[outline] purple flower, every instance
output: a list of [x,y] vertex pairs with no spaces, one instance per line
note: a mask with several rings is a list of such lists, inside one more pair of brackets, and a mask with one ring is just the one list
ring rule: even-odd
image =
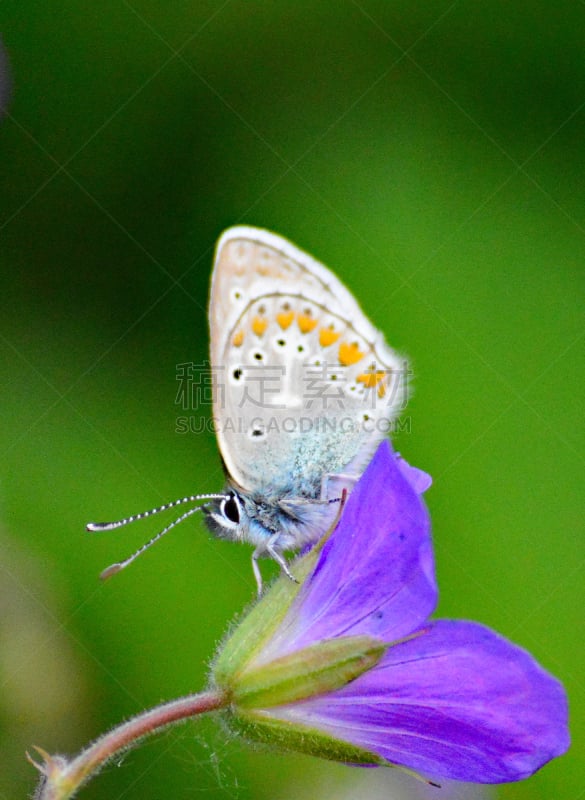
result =
[[384,442],[351,495],[337,527],[319,552],[308,554],[307,578],[283,605],[286,583],[276,583],[273,597],[261,601],[217,659],[215,679],[233,692],[231,722],[248,736],[346,762],[395,765],[431,776],[481,783],[495,783],[523,779],[566,750],[569,744],[566,697],[563,687],[526,652],[480,624],[466,621],[427,620],[438,602],[428,515],[419,493],[429,486],[428,476],[408,465]]

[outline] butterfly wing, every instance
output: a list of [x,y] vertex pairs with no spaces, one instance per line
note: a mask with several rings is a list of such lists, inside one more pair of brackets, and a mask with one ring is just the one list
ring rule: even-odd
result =
[[330,270],[279,236],[261,229],[239,226],[226,230],[219,240],[216,251],[210,296],[211,364],[217,376],[213,412],[220,451],[231,478],[245,490],[312,498],[320,496],[322,479],[329,474],[360,475],[404,400],[406,362],[386,345],[383,338],[364,315],[352,295]]

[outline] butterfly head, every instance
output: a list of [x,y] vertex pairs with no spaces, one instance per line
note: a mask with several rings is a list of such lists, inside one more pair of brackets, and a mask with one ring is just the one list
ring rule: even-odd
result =
[[250,519],[244,497],[232,488],[221,497],[217,498],[209,503],[203,508],[206,523],[211,532],[219,538],[240,541],[248,539],[246,533],[250,525]]
[[292,519],[290,514],[281,504],[281,497],[270,492],[249,492],[228,482],[224,493],[206,504],[202,508],[207,526],[212,534],[221,539],[247,542],[263,549],[269,539],[274,541],[279,549],[284,549],[291,544],[286,533],[297,520]]

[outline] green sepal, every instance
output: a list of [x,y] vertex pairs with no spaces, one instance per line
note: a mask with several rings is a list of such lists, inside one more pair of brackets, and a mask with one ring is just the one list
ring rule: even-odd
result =
[[323,544],[327,537],[325,536],[314,548],[291,564],[289,568],[298,583],[293,582],[286,575],[281,575],[268,589],[245,616],[241,619],[223,644],[212,666],[211,675],[212,679],[217,686],[227,688],[233,685],[237,677],[271,637],[281,623],[302,586],[303,581],[315,566]]
[[322,641],[242,672],[231,687],[231,702],[240,708],[266,708],[289,703],[333,691],[345,685],[376,664],[387,650],[387,645],[366,635],[342,637]]
[[229,712],[222,712],[222,717],[231,731],[249,740],[263,743],[281,750],[301,753],[329,760],[355,765],[395,766],[376,754],[308,726],[271,717],[268,712],[233,709]]

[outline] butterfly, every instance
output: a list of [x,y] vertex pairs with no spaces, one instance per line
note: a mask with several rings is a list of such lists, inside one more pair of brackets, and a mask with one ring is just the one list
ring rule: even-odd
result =
[[211,532],[221,538],[253,544],[252,566],[260,594],[263,580],[256,560],[263,555],[273,558],[291,579],[284,552],[302,549],[316,542],[335,520],[342,495],[357,482],[406,400],[408,369],[407,361],[391,349],[363,313],[352,294],[329,269],[279,235],[254,227],[238,226],[224,231],[216,246],[209,305],[210,361],[213,371],[213,419],[227,484],[220,494],[193,495],[113,523],[89,523],[88,530],[109,530],[184,503],[198,502],[125,561],[113,565],[102,573],[103,578],[119,571],[174,526],[201,509]]

